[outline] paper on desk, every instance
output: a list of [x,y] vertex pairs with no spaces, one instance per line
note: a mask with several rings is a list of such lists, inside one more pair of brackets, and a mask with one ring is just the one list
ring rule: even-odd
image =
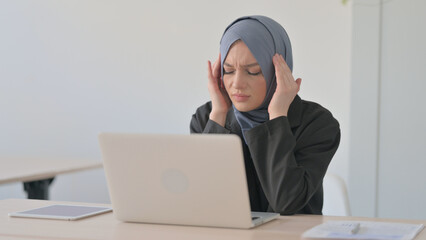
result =
[[[342,239],[380,239],[407,240],[414,239],[417,234],[421,232],[424,227],[424,224],[413,224],[397,223],[381,222],[359,221],[329,221],[314,227],[306,231],[302,236],[304,238],[319,238]],[[355,225],[359,222],[359,230],[355,233],[351,233],[351,231],[347,231],[347,226]]]

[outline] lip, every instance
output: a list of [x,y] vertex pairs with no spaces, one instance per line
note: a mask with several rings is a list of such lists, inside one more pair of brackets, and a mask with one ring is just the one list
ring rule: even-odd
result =
[[233,99],[238,102],[244,102],[248,100],[250,96],[249,95],[241,94],[232,94]]

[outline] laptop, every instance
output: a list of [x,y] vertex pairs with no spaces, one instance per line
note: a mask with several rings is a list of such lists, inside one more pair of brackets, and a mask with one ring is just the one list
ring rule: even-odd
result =
[[204,134],[182,135],[105,133],[100,133],[99,140],[114,216],[119,220],[129,222],[218,227],[248,229],[277,218],[280,214],[259,212],[251,212],[241,141],[238,136],[229,134]]

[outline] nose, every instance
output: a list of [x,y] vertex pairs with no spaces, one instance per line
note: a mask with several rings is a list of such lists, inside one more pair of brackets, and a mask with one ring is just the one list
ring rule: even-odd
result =
[[246,85],[246,82],[243,75],[243,71],[239,70],[236,70],[233,81],[233,87],[236,89],[244,89]]

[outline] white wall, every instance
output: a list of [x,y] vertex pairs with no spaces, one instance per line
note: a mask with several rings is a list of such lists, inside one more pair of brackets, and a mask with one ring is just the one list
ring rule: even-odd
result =
[[378,98],[379,94],[380,58],[381,25],[380,12],[380,0],[356,0],[353,5],[353,22],[351,76],[351,108],[350,123],[351,127],[350,144],[349,178],[348,187],[351,207],[353,215],[375,217],[377,186],[377,174],[378,138],[377,138],[379,122],[379,102]]
[[[349,98],[350,85],[351,5],[342,5],[341,0],[317,0],[235,1],[99,1],[31,0],[13,1],[0,0],[0,133],[0,155],[55,156],[100,158],[96,135],[102,131],[148,132],[167,133],[188,133],[190,116],[198,106],[209,100],[206,84],[206,61],[217,56],[219,48],[219,41],[224,29],[232,20],[243,15],[260,14],[272,17],[285,27],[293,44],[294,62],[294,76],[303,78],[300,96],[305,99],[318,102],[332,111],[341,124],[342,138],[340,147],[329,170],[348,180]],[[59,176],[53,186],[51,199],[96,202],[109,202],[103,174],[100,169],[76,174]],[[23,197],[20,183],[0,187],[0,198]]]
[[426,154],[425,128],[426,114],[425,102],[426,74],[424,70],[426,53],[426,29],[423,25],[426,21],[426,2],[422,0],[355,0],[353,5],[354,15],[351,99],[351,129],[349,189],[351,195],[353,215],[392,218],[426,219],[426,209],[424,205],[426,198],[425,184]]
[[424,44],[426,40],[426,29],[424,25],[426,21],[426,2],[421,0],[410,0],[406,1],[395,1],[383,5],[383,23],[381,77],[381,114],[379,160],[380,169],[378,181],[379,190],[377,216],[393,218],[397,217],[426,219],[426,208],[424,204],[426,200],[426,176],[424,172],[426,168],[426,129],[425,125],[426,119],[426,94],[426,73],[424,68],[426,64],[426,48]]

